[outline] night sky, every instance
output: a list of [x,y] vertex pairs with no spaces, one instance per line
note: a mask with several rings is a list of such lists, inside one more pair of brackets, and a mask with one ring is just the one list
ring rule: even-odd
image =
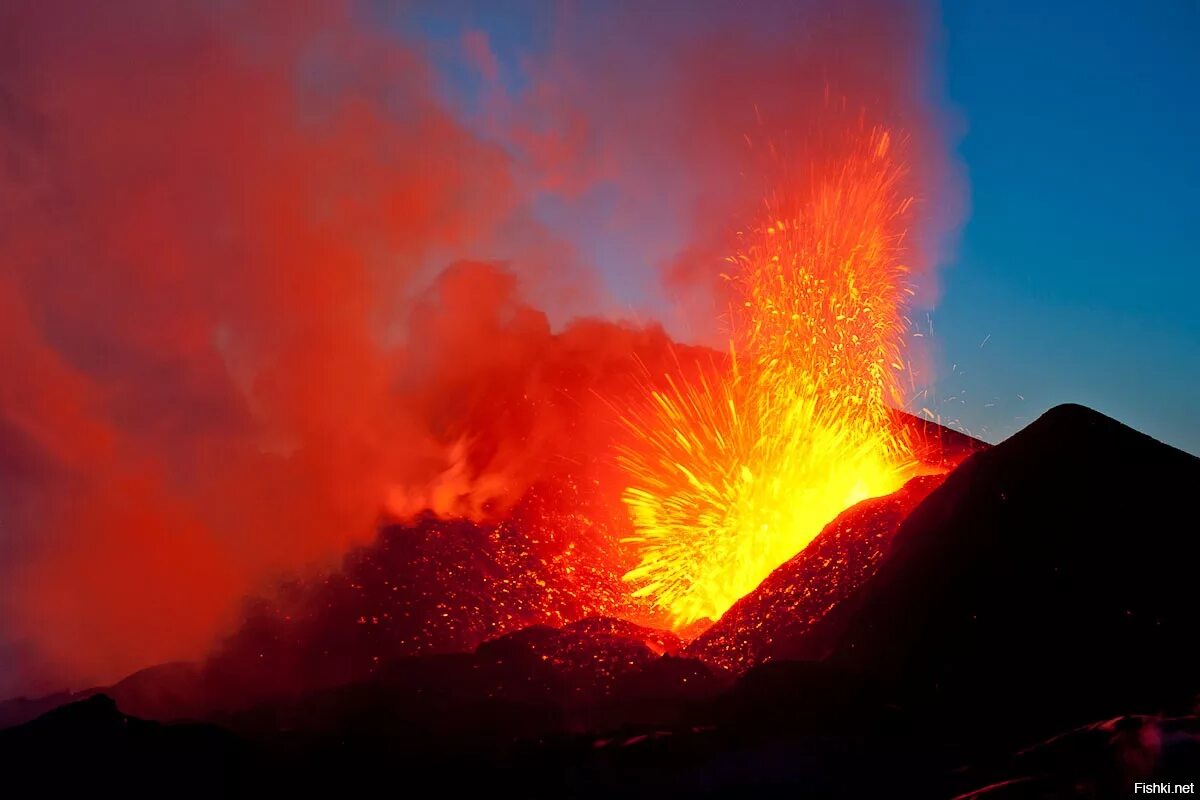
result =
[[[916,317],[923,331],[932,325],[937,350],[936,383],[913,407],[928,407],[946,421],[992,441],[1004,438],[1053,405],[1069,401],[1089,405],[1181,448],[1200,454],[1200,299],[1194,188],[1200,175],[1200,115],[1193,100],[1200,64],[1195,42],[1200,31],[1200,8],[1193,2],[1119,3],[1012,3],[954,2],[931,11],[926,90],[944,112],[943,125],[968,189],[967,216],[943,250],[937,281],[941,295]],[[582,197],[545,196],[537,215],[604,275],[608,315],[663,319],[680,338],[713,338],[676,314],[656,278],[679,221],[662,209],[640,230],[627,228],[617,235],[595,224],[619,200],[619,189],[601,187]],[[554,34],[541,5],[462,3],[390,20],[403,33],[428,43],[442,72],[445,95],[468,117],[479,114],[478,73],[464,64],[458,43],[467,31],[483,32],[499,64],[499,78],[509,92],[524,90],[523,60],[547,48]],[[609,36],[615,59],[644,57],[622,32],[606,30],[599,14],[590,15],[596,37]],[[706,21],[679,14],[678,27],[702,27]],[[770,28],[769,12],[754,24]]]

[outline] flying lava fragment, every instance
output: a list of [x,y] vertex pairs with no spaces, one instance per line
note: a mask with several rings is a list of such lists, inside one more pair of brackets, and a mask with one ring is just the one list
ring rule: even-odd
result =
[[730,260],[729,358],[726,363],[693,375],[648,376],[649,392],[621,417],[629,435],[617,457],[629,480],[623,496],[636,530],[630,540],[640,549],[640,563],[624,576],[640,596],[651,598],[679,626],[718,616],[799,551],[838,513],[858,501],[895,492],[914,472],[915,462],[907,437],[889,421],[889,404],[900,400],[898,378],[904,369],[907,301],[912,295],[903,261],[905,232],[913,202],[900,188],[905,169],[899,140],[887,129],[851,124],[844,143],[785,180],[766,201],[759,221],[741,236],[740,249]]

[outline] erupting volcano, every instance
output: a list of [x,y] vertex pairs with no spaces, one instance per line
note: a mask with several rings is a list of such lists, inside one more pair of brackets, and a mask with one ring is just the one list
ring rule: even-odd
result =
[[[547,587],[547,598],[531,601],[529,585],[519,591],[531,604],[554,608],[553,596],[564,597],[563,564],[573,564],[577,582],[569,591],[584,607],[683,630],[702,620],[715,620],[779,566],[802,550],[839,513],[863,499],[892,494],[917,472],[939,471],[917,459],[911,426],[898,423],[893,407],[903,405],[909,331],[908,302],[914,290],[903,258],[915,201],[905,191],[905,137],[865,121],[866,113],[840,116],[829,109],[816,146],[800,152],[802,164],[774,163],[773,192],[763,200],[760,218],[738,236],[740,250],[727,258],[721,284],[728,296],[728,354],[654,340],[605,369],[587,362],[594,354],[563,344],[560,355],[537,369],[569,404],[590,409],[564,426],[568,440],[552,445],[537,417],[514,412],[531,400],[527,384],[518,400],[495,388],[463,428],[447,432],[449,465],[430,485],[393,489],[391,507],[403,521],[427,513],[489,525],[501,551],[536,530],[550,531],[570,549],[543,554],[537,585]],[[548,458],[558,463],[557,472],[527,489],[542,499],[517,505],[502,499],[531,462]],[[504,607],[520,579],[515,573],[496,584],[506,590],[484,605]],[[573,612],[560,608],[549,620],[570,621]],[[626,597],[612,590],[616,576],[624,578]],[[591,378],[562,380],[573,371]]]
[[914,473],[915,465],[906,434],[894,427],[888,404],[902,401],[898,378],[905,371],[908,287],[902,247],[912,201],[898,185],[905,168],[889,130],[861,125],[828,134],[841,136],[826,157],[793,172],[764,204],[764,216],[742,235],[742,250],[731,259],[730,345],[727,370],[690,378],[667,374],[645,403],[623,417],[632,443],[622,446],[618,460],[632,478],[623,495],[634,522],[642,562],[625,576],[681,625],[717,617],[800,550],[840,511],[863,499],[892,493]]
[[[1028,322],[1001,308],[1000,257],[978,248],[943,282],[963,224],[967,154],[945,76],[940,7],[906,0],[690,0],[678,3],[276,2],[5,0],[0,14],[0,797],[15,783],[35,796],[99,791],[336,797],[403,781],[457,795],[542,797],[899,796],[968,798],[1052,779],[1040,797],[1160,775],[1176,750],[1200,763],[1193,571],[1200,543],[1187,527],[1200,461],[1067,400],[1125,403],[1130,397],[1055,394],[1077,377],[1068,331],[1091,264],[1057,285],[1065,305],[1037,305],[1047,389],[1027,405],[1011,333]],[[1032,266],[1082,259],[1078,239],[1054,249],[1062,214],[1027,213],[1029,129],[1000,154],[1023,179],[1012,205],[980,204],[1017,241],[1042,236]],[[1083,741],[1104,751],[1083,766],[1043,768]],[[1020,286],[1046,300],[1032,270]],[[1193,418],[1179,405],[1163,426]],[[1040,88],[1065,86],[1035,69]]]
[[[0,153],[13,178],[0,184],[7,258],[0,285],[3,356],[30,379],[0,395],[0,443],[6,444],[0,521],[23,545],[5,565],[0,600],[14,622],[0,642],[7,692],[107,681],[147,664],[222,656],[246,641],[264,613],[282,629],[274,643],[307,640],[306,613],[344,606],[315,598],[345,579],[362,602],[325,628],[391,625],[370,658],[468,648],[531,624],[566,625],[597,614],[688,635],[717,619],[855,502],[890,494],[940,459],[894,414],[930,376],[909,366],[914,294],[936,287],[937,239],[954,226],[956,191],[937,112],[922,88],[925,15],[867,1],[831,16],[781,6],[777,31],[716,0],[709,16],[681,28],[667,12],[581,10],[553,20],[561,34],[528,59],[501,53],[481,30],[469,30],[445,52],[337,5],[295,19],[272,8],[189,6],[169,14],[150,2],[85,14],[65,37],[54,12],[23,6],[4,21],[0,51]],[[637,30],[627,64],[588,44],[605,20]],[[389,602],[363,589],[361,554],[387,551]],[[453,87],[439,80],[446,55],[469,74]],[[204,86],[203,95],[185,103],[176,86]],[[321,658],[339,649],[309,641]]]

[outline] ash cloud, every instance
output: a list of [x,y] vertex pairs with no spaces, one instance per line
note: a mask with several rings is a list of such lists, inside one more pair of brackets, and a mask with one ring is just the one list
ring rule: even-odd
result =
[[[503,513],[568,462],[589,479],[603,479],[608,428],[602,395],[627,390],[633,354],[654,365],[669,355],[662,329],[585,319],[557,330],[550,323],[568,311],[610,312],[621,304],[599,293],[575,229],[593,218],[599,234],[663,268],[664,291],[705,336],[720,300],[708,281],[732,231],[762,199],[753,164],[768,143],[789,147],[834,84],[848,100],[907,130],[914,144],[914,186],[930,205],[951,208],[955,188],[936,102],[922,95],[930,14],[924,7],[858,4],[836,14],[768,7],[750,16],[720,2],[681,13],[553,8],[550,47],[521,59],[524,89],[504,90],[487,37],[472,32],[463,44],[489,92],[483,125],[446,103],[424,44],[369,25],[360,7],[337,4],[124,3],[118,6],[15,2],[0,10],[0,473],[0,696],[107,680],[147,664],[202,655],[236,626],[244,596],[266,592],[280,575],[315,575],[374,537],[381,514],[405,517],[425,506],[475,518]],[[562,229],[542,222],[533,207],[549,197],[565,209]],[[620,199],[597,211],[596,192]]]

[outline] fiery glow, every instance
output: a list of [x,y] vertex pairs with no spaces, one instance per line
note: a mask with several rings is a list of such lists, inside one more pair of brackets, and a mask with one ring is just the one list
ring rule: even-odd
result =
[[904,170],[888,130],[857,128],[839,154],[816,162],[803,177],[790,181],[765,203],[765,218],[744,234],[728,280],[735,298],[730,316],[731,339],[728,365],[665,376],[645,403],[622,416],[631,436],[617,456],[629,479],[623,498],[632,516],[642,560],[625,577],[682,626],[704,617],[716,618],[804,546],[842,510],[860,500],[893,492],[913,473],[910,446],[889,420],[888,402],[896,402],[899,373],[904,369],[905,311],[911,292],[900,256],[911,201],[900,189]]

